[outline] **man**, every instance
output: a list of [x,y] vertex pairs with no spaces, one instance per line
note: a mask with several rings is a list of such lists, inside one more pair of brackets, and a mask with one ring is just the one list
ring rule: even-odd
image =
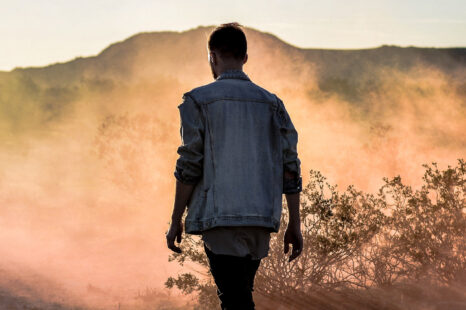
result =
[[179,155],[174,174],[176,178],[176,193],[171,225],[166,235],[168,247],[177,253],[182,250],[174,244],[175,238],[180,244],[183,230],[182,217],[186,207],[188,208],[185,224],[185,233],[201,235],[212,275],[215,281],[222,309],[255,309],[252,294],[255,275],[262,259],[268,255],[270,234],[279,230],[282,207],[282,193],[286,194],[290,217],[284,239],[284,253],[288,253],[290,242],[293,247],[289,262],[299,256],[302,250],[303,242],[300,228],[299,203],[302,181],[297,148],[298,135],[282,101],[276,96],[252,82],[241,68],[248,58],[246,37],[238,23],[227,23],[218,27],[211,33],[208,43],[208,58],[215,82],[192,89],[183,95],[183,103],[179,105],[181,124],[180,132],[182,143],[177,151]]

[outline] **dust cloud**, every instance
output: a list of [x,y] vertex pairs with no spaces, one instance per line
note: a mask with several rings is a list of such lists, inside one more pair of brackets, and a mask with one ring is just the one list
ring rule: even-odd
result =
[[[80,79],[66,72],[66,64],[51,73],[57,75],[55,83],[42,72],[9,73],[12,78],[2,78],[1,99],[0,193],[0,296],[23,296],[32,303],[59,302],[65,306],[117,309],[117,305],[136,305],[142,300],[135,297],[149,288],[158,290],[158,300],[187,300],[175,292],[165,290],[163,285],[168,276],[195,268],[168,262],[169,251],[166,247],[165,236],[174,200],[176,150],[180,142],[178,108],[183,93],[212,80],[205,52],[205,33],[192,34],[188,42],[194,42],[192,64],[174,65],[183,56],[177,48],[187,44],[176,35],[170,48],[162,51],[175,53],[170,60],[158,56],[151,59],[150,46],[141,46],[144,37],[136,39],[140,53],[125,63],[98,58],[81,72]],[[349,100],[340,93],[322,89],[322,68],[308,59],[302,51],[248,28],[249,60],[244,69],[253,82],[277,94],[284,102],[299,134],[298,152],[302,163],[303,184],[307,182],[309,169],[318,170],[341,189],[351,184],[364,191],[373,192],[382,185],[382,177],[401,175],[404,182],[415,187],[421,183],[422,164],[434,161],[445,167],[465,155],[466,146],[465,97],[457,88],[464,80],[464,71],[460,80],[437,68],[421,64],[406,70],[388,67],[371,71],[379,86],[365,93],[363,101]],[[170,38],[165,37],[162,46],[171,44]],[[120,64],[126,70],[117,74]]]

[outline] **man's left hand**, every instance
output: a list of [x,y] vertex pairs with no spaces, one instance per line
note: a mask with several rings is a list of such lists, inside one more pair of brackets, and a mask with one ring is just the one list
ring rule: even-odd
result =
[[176,222],[172,222],[168,231],[166,234],[167,244],[168,248],[177,253],[181,253],[183,251],[179,247],[175,245],[175,238],[178,243],[181,243],[182,238],[183,226],[181,221],[174,221]]

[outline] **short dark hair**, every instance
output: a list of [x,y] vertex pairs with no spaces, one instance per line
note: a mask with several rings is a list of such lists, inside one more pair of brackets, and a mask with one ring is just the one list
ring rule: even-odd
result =
[[247,42],[246,37],[241,27],[243,26],[236,22],[231,23],[226,23],[222,24],[213,30],[209,37],[208,46],[210,51],[216,51],[220,53],[222,57],[228,57],[237,59],[241,60],[245,57],[247,50]]

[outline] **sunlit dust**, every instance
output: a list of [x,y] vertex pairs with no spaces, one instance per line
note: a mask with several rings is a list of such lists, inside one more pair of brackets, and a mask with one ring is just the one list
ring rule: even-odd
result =
[[[0,296],[24,296],[36,305],[57,302],[65,305],[109,309],[144,303],[138,295],[156,290],[153,295],[156,301],[169,300],[176,306],[188,302],[189,298],[163,286],[168,276],[197,267],[190,265],[180,266],[168,260],[165,236],[174,199],[176,150],[180,142],[180,123],[177,106],[181,103],[183,93],[213,80],[206,58],[205,36],[212,28],[200,27],[183,33],[142,33],[110,46],[97,56],[39,68],[16,70],[0,74],[0,232]],[[400,175],[404,183],[418,188],[422,183],[423,163],[438,162],[441,167],[453,164],[466,154],[466,137],[465,72],[464,61],[453,67],[416,62],[401,51],[392,51],[409,65],[400,67],[385,61],[386,53],[383,48],[371,51],[371,59],[358,58],[356,65],[348,60],[349,51],[307,50],[295,48],[271,35],[247,28],[249,60],[244,69],[252,81],[278,95],[284,102],[299,134],[298,152],[302,163],[303,185],[309,180],[308,170],[318,170],[342,190],[351,184],[366,192],[374,192],[383,184],[382,178]],[[361,56],[365,50],[353,50]]]

